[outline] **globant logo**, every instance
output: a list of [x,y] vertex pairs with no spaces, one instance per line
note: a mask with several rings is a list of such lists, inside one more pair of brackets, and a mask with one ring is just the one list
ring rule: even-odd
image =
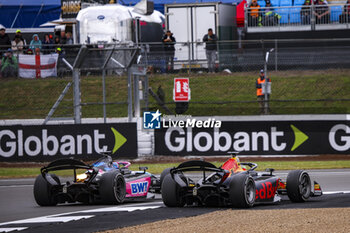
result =
[[144,129],[151,129],[170,128],[190,128],[188,127],[196,128],[220,128],[222,124],[221,120],[217,120],[214,118],[209,118],[204,120],[200,119],[193,118],[191,115],[163,115],[161,118],[161,114],[158,109],[156,112],[144,112],[143,125]]
[[53,156],[59,153],[63,155],[78,155],[83,154],[83,145],[86,145],[86,150],[87,154],[91,154],[93,149],[98,153],[103,152],[108,150],[107,145],[100,146],[100,141],[105,139],[105,134],[99,132],[99,130],[94,130],[93,137],[87,134],[83,135],[78,135],[75,137],[72,135],[65,135],[60,138],[54,135],[49,135],[48,131],[47,129],[43,129],[40,137],[31,135],[26,138],[23,130],[18,130],[14,132],[11,130],[4,130],[0,131],[0,141],[5,141],[3,142],[4,148],[1,144],[0,149],[0,155],[3,157],[10,157],[16,154],[19,156],[27,155],[30,156],[37,156],[41,154],[46,155]]
[[33,157],[42,155],[44,156],[71,155],[73,156],[99,154],[111,150],[113,155],[117,150],[127,142],[127,139],[113,127],[111,127],[111,131],[114,136],[114,140],[112,138],[108,139],[106,135],[111,135],[111,133],[104,132],[94,128],[83,134],[77,134],[73,131],[72,134],[67,134],[59,135],[56,130],[43,129],[39,129],[34,135],[32,131],[24,129],[13,130],[9,129],[0,130],[0,157],[9,158],[13,156],[20,156],[18,157],[27,156]]

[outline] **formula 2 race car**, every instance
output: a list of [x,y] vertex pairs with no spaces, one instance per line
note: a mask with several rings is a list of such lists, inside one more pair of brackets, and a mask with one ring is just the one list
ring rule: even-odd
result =
[[[289,172],[286,181],[281,181],[283,180],[273,174],[274,169],[266,169],[266,173],[259,173],[255,171],[257,164],[251,163],[240,163],[238,157],[234,156],[218,168],[211,163],[197,160],[184,162],[174,168],[168,168],[163,171],[161,175],[162,197],[164,204],[169,207],[181,207],[185,205],[227,206],[231,206],[239,208],[248,208],[260,203],[273,203],[281,200],[281,195],[287,195],[292,202],[305,202],[309,197],[320,196],[323,194],[319,184],[315,180],[313,184],[308,173],[302,170],[294,170]],[[202,177],[196,182],[193,181],[193,172],[200,172]],[[207,176],[207,172],[212,172]]]
[[[61,159],[51,162],[48,166],[41,168],[41,174],[37,176],[34,185],[34,196],[38,205],[43,206],[53,206],[59,203],[66,203],[81,202],[87,204],[91,203],[110,204],[117,204],[121,203],[126,199],[142,199],[147,197],[148,192],[160,193],[160,182],[158,178],[146,171],[148,167],[140,167],[140,171],[133,171],[129,170],[130,162],[114,162],[111,157],[107,155],[101,158],[91,165],[85,163],[74,159]],[[50,172],[60,170],[73,170],[73,180],[69,181],[61,182],[58,176]],[[81,171],[82,168],[85,172],[81,174],[77,174],[77,170]]]

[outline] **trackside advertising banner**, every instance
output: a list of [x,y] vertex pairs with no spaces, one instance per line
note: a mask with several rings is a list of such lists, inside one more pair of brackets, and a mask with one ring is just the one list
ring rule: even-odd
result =
[[164,127],[155,130],[155,154],[160,155],[226,155],[230,151],[239,151],[241,155],[295,155],[318,154],[350,154],[350,121],[240,121],[222,121],[219,127],[205,127],[192,124],[193,127],[183,127],[175,126],[171,127],[167,122],[162,124]]
[[0,126],[0,161],[4,162],[11,161],[21,162],[22,161],[49,161],[63,158],[90,159],[96,159],[101,157],[101,152],[110,152],[113,158],[118,157],[137,157],[137,138],[136,123],[114,123],[112,124],[92,124],[70,125],[61,125],[11,126]]

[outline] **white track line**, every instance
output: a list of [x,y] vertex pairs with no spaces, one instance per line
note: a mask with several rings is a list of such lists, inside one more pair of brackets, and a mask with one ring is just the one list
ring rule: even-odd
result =
[[16,188],[25,187],[34,186],[32,185],[28,185],[30,184],[26,185],[0,185],[0,188]]
[[[118,206],[108,207],[79,211],[69,212],[58,214],[26,219],[7,222],[0,223],[0,227],[1,226],[12,224],[18,224],[39,223],[60,222],[64,222],[75,221],[83,219],[87,219],[95,216],[96,215],[91,215],[69,216],[65,216],[67,215],[83,213],[114,212],[122,212],[120,211],[130,212],[138,210],[154,209],[162,207],[164,205],[159,205],[164,202],[151,202],[149,203],[140,203],[130,204]],[[4,228],[0,228],[0,232],[6,232]]]
[[10,227],[6,228],[0,228],[0,232],[4,232],[19,231],[24,230],[28,228],[29,227]]
[[108,207],[104,208],[96,209],[89,210],[79,211],[79,213],[89,213],[106,212],[116,212],[125,211],[130,212],[138,210],[154,209],[162,207],[163,206],[158,205],[156,206],[148,206],[124,207]]
[[327,191],[325,192],[322,193],[326,195],[333,194],[346,194],[350,193],[350,191]]
[[0,225],[17,224],[39,223],[46,223],[61,222],[65,223],[71,221],[75,221],[83,219],[87,219],[93,217],[94,217],[94,215],[78,216],[66,216],[64,217],[56,215],[57,216],[47,216],[32,218],[21,220],[14,221],[2,223]]

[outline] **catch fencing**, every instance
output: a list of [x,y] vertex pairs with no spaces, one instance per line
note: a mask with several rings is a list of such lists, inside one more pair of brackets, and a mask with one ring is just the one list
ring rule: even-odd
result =
[[[264,66],[266,52],[271,51],[268,62],[269,70],[305,70],[312,69],[316,70],[331,69],[339,69],[348,68],[350,63],[348,59],[350,52],[350,39],[310,39],[256,40],[220,41],[217,42],[216,70],[221,71],[227,68],[232,72],[252,71],[256,71],[259,66]],[[163,43],[140,43],[142,58],[139,63],[148,66],[151,72],[165,73],[169,70],[171,63],[166,61],[168,57],[173,57],[175,71],[206,71],[207,67],[207,62],[204,42],[176,42],[174,54],[164,51],[164,47]],[[69,61],[73,61],[81,45],[70,45],[58,46],[52,45],[52,48],[41,49],[41,55],[55,54],[59,53],[59,58],[57,62],[57,77],[64,77],[69,76],[70,71],[68,67],[63,63],[61,57]],[[100,55],[97,53],[88,58],[93,67],[86,66],[83,70],[90,71],[97,71],[101,62]],[[13,50],[12,54],[19,60],[19,54],[28,54],[28,47],[24,46],[23,50],[19,52]],[[3,62],[7,55],[7,48],[2,46],[0,50]],[[101,49],[109,45],[95,45],[96,49]],[[19,76],[17,64],[16,69],[15,76]]]
[[[349,113],[350,93],[349,77],[350,59],[350,39],[335,39],[331,40],[270,40],[248,41],[218,41],[216,65],[217,74],[207,74],[207,63],[203,43],[175,43],[174,70],[166,61],[168,54],[163,51],[163,44],[159,43],[140,44],[138,55],[132,56],[133,45],[124,45],[104,64],[115,45],[90,45],[79,70],[80,76],[80,103],[74,103],[73,71],[67,63],[73,65],[82,45],[60,46],[61,50],[57,63],[57,77],[25,79],[1,77],[0,119],[46,118],[51,110],[55,110],[51,118],[74,118],[76,108],[81,107],[81,117],[127,117],[130,113],[134,115],[139,106],[141,110],[137,115],[142,115],[142,111],[159,109],[164,113],[175,114],[177,107],[173,100],[173,77],[190,77],[191,100],[184,114],[190,114],[196,116],[255,115],[261,113],[255,95],[256,90],[255,83],[260,70],[266,65],[267,76],[272,79],[272,92],[270,100],[270,114],[312,114]],[[133,71],[139,77],[133,80],[133,99],[140,98],[140,105],[130,109],[129,102],[130,94],[128,89],[130,79],[127,75],[127,64],[136,64]],[[49,52],[42,49],[42,53],[57,53],[57,49],[52,48]],[[3,58],[9,52],[3,51]],[[62,97],[59,104],[54,104]],[[268,52],[268,60],[265,59]]]
[[[269,70],[279,71],[284,70],[308,70],[345,69],[350,67],[350,62],[347,58],[350,54],[350,47],[349,45],[350,39],[302,39],[280,40],[253,40],[231,41],[220,41],[217,43],[216,62],[216,71],[221,71],[228,69],[232,72],[239,72],[254,71],[264,67],[265,62],[266,52],[270,53],[267,63]],[[189,72],[207,71],[208,66],[205,49],[205,43],[201,42],[189,43],[176,42],[173,57],[174,64],[172,68],[176,71]],[[167,73],[171,68],[171,63],[167,62],[167,58],[172,55],[163,50],[163,45],[158,43],[140,44],[145,55],[142,62],[150,67],[154,73]]]
[[[96,46],[85,46],[79,45],[63,46],[59,46],[59,50],[53,48],[48,50],[42,49],[40,54],[28,54],[25,48],[23,54],[19,54],[7,50],[3,50],[3,57],[2,61],[8,60],[13,57],[17,58],[12,66],[15,70],[15,77],[8,77],[7,70],[3,70],[1,79],[2,83],[1,88],[1,119],[18,119],[31,118],[63,120],[70,120],[80,115],[78,112],[84,112],[86,117],[99,117],[128,116],[128,80],[124,75],[135,62],[136,57],[139,53],[139,48],[133,45],[119,44]],[[42,64],[44,57],[51,54],[58,54],[58,59],[49,61],[55,65],[50,77],[44,78],[41,72],[47,68]],[[31,60],[20,59],[22,55],[29,57]],[[39,75],[35,72],[33,70],[39,71]],[[24,75],[27,72],[32,75]],[[2,62],[2,67],[6,63]],[[33,64],[23,64],[27,62]]]

